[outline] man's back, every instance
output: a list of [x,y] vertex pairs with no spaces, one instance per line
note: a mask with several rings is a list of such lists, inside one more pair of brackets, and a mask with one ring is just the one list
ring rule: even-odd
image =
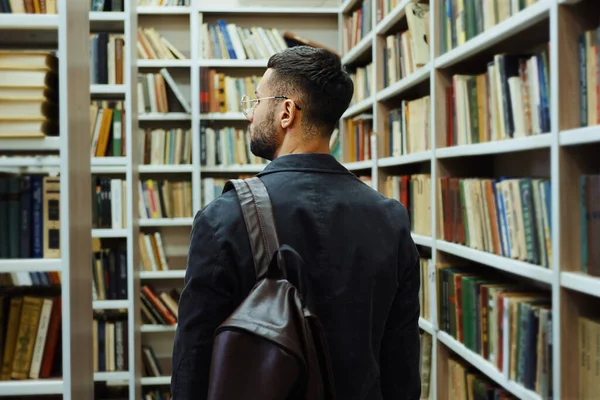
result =
[[[289,244],[297,250],[306,262],[309,294],[314,312],[320,320],[326,333],[338,399],[415,399],[419,397],[420,385],[418,366],[419,342],[417,323],[419,312],[418,294],[419,286],[418,254],[410,236],[408,215],[399,202],[385,198],[352,175],[328,154],[291,154],[276,158],[260,175],[270,195],[281,244]],[[173,362],[174,369],[172,387],[175,399],[198,398],[195,389],[205,396],[206,374],[206,360],[210,358],[213,331],[249,293],[256,280],[247,235],[240,207],[235,193],[229,192],[213,202],[202,212],[203,226],[204,232],[193,232],[191,247],[198,247],[198,253],[213,253],[215,267],[195,272],[190,249],[190,263],[181,307],[197,307],[205,310],[202,326],[198,326],[192,310],[182,310]],[[185,301],[188,286],[202,285],[207,293]],[[202,364],[190,375],[188,363]]]

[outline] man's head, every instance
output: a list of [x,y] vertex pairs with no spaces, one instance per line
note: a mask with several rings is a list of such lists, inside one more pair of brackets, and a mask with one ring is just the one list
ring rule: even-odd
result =
[[350,103],[355,88],[350,77],[344,69],[338,56],[326,50],[305,46],[296,46],[273,55],[268,62],[267,69],[256,89],[256,100],[242,105],[245,109],[249,109],[251,151],[257,156],[271,160],[280,155],[296,152],[328,152],[329,138],[336,124]]

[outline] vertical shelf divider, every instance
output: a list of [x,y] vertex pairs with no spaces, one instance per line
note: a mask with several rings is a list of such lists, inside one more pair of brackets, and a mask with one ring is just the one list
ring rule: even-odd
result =
[[127,209],[127,263],[128,285],[128,328],[129,394],[129,399],[138,399],[142,398],[141,389],[141,371],[143,367],[141,360],[141,315],[139,255],[139,212],[138,201],[139,193],[138,189],[140,154],[138,142],[139,138],[137,86],[138,78],[137,55],[137,33],[138,25],[137,2],[133,1],[124,2],[125,18],[124,32],[125,36],[125,52],[124,81],[126,88],[125,108],[126,112],[126,181],[127,193],[126,197]]
[[89,156],[89,136],[80,133],[89,131],[90,68],[89,51],[89,38],[87,34],[73,34],[73,32],[89,32],[89,1],[57,0],[58,20],[58,35],[60,131],[60,216],[61,220],[60,239],[62,266],[61,274],[62,326],[62,358],[63,396],[64,400],[93,399],[92,328],[92,297],[90,293],[91,269],[79,267],[89,264],[91,249],[91,160]]

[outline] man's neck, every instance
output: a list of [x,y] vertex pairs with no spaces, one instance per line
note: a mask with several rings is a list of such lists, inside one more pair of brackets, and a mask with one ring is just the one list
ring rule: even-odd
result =
[[329,142],[323,138],[319,138],[309,141],[301,141],[297,140],[291,135],[286,135],[285,139],[280,147],[276,152],[275,157],[290,154],[315,153],[318,154],[330,154]]

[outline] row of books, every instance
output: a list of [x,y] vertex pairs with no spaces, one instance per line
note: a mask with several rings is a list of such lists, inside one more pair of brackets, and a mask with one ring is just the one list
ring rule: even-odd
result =
[[106,32],[90,33],[90,84],[124,84],[124,70],[126,55],[124,49],[124,34],[119,34]]
[[432,381],[433,377],[432,369],[433,349],[433,338],[428,332],[420,331],[420,349],[419,367],[420,371],[421,391],[420,399],[426,400],[432,399],[433,387]]
[[406,13],[408,30],[400,31],[386,36],[383,51],[383,80],[384,88],[399,80],[410,75],[418,69],[429,63],[430,60],[428,39],[429,35],[429,5],[425,3],[410,2],[406,6]]
[[438,180],[437,197],[439,214],[440,232],[444,240],[468,246],[475,249],[542,266],[548,268],[552,268],[551,223],[551,184],[548,179],[528,178],[512,178],[492,179],[443,177]]
[[384,185],[381,190],[382,194],[389,198],[397,200],[403,204],[407,210],[410,222],[411,232],[430,237],[431,235],[431,202],[430,198],[431,190],[431,178],[430,174],[413,174],[415,175],[390,176],[386,177]]
[[448,398],[454,400],[476,400],[474,399],[515,400],[519,399],[503,388],[500,387],[488,377],[464,360],[451,353],[446,362],[447,376],[446,381],[441,383],[437,390],[442,390],[448,394]]
[[2,364],[0,374],[0,381],[48,378],[61,375],[62,366],[61,359],[61,296],[45,296],[26,294],[17,294],[13,295],[3,294],[0,297],[0,340],[0,360]]
[[214,128],[202,125],[200,129],[200,143],[201,165],[207,167],[239,165],[264,165],[266,160],[258,157],[253,154],[250,149],[250,135],[246,130],[233,127]]
[[587,29],[579,35],[578,39],[579,53],[579,71],[581,127],[592,126],[600,124],[600,78],[597,71],[600,69],[600,57],[598,49],[600,48],[600,25],[593,29]]
[[90,11],[95,12],[124,12],[124,5],[123,0],[90,0]]
[[403,1],[401,0],[376,0],[376,23],[380,22],[388,15],[399,6],[400,6]]
[[104,244],[97,238],[92,238],[92,298],[94,301],[99,300],[128,300],[127,261],[127,251],[125,243],[122,242],[113,246]]
[[503,139],[523,137],[550,132],[550,116],[549,107],[550,99],[548,57],[548,48],[538,53],[530,55],[496,54],[493,61],[487,63],[487,72],[475,75],[452,75],[452,86],[446,89],[447,125],[447,146],[480,143]]
[[347,52],[360,42],[372,29],[372,0],[364,0],[358,8],[352,11],[350,15],[345,17],[342,24],[342,48],[345,54]]
[[578,385],[579,399],[594,399],[600,392],[600,320],[598,317],[592,317],[584,315],[578,317],[578,361],[577,365],[579,380]]
[[431,259],[421,256],[419,260],[420,268],[419,266],[420,280],[419,298],[420,312],[420,317],[430,322],[431,318],[430,307],[431,307],[430,300],[430,275],[429,271],[432,263]]
[[91,147],[91,157],[126,156],[126,151],[125,140],[127,136],[126,131],[124,102],[120,100],[99,100],[90,102],[90,125]]
[[137,34],[137,51],[138,59],[143,59],[184,60],[188,58],[183,54],[167,39],[162,35],[157,32],[155,28],[150,28],[138,27]]
[[489,362],[511,380],[539,394],[544,398],[549,398],[552,388],[551,363],[552,345],[551,339],[552,325],[552,309],[550,292],[527,286],[520,281],[513,281],[491,269],[482,269],[476,265],[448,264],[439,263],[438,268],[438,301],[440,329],[444,331]]
[[37,287],[49,287],[56,286],[61,284],[61,277],[60,273],[55,271],[51,272],[31,271],[32,272],[22,271],[15,271],[17,272],[4,273],[0,273],[0,288],[11,288],[32,286]]
[[346,162],[353,162],[370,160],[372,149],[370,137],[373,132],[373,118],[372,114],[365,113],[346,120],[346,135],[344,139],[346,143],[345,145],[347,149]]
[[[200,128],[201,165],[208,167],[239,165],[267,164],[265,160],[256,156],[250,152],[249,135],[246,130],[233,127],[227,127],[215,128],[203,125]],[[142,165],[191,165],[192,150],[191,135],[191,130],[179,128],[167,129],[156,129],[146,128],[139,131],[141,139],[139,143],[140,148]]]
[[142,345],[142,361],[144,368],[143,372],[143,376],[148,377],[159,377],[163,376],[163,369],[151,346],[147,345]]
[[191,113],[191,107],[189,102],[185,97],[167,69],[162,67],[158,73],[138,74],[138,82],[137,86],[138,94],[138,113],[142,114],[147,113],[157,113],[180,112]]
[[156,180],[149,179],[138,182],[139,197],[138,210],[141,219],[181,218],[192,218],[194,210],[192,208],[192,190],[190,181],[182,181]]
[[12,0],[8,1],[0,1],[0,13],[25,14],[57,14],[57,0]]
[[243,77],[229,76],[212,68],[200,68],[200,113],[214,113],[241,112],[241,98],[246,95],[254,99],[255,95],[254,92],[260,81],[261,77],[256,75],[247,76]]
[[[190,6],[190,4],[191,0],[137,0],[137,5],[140,6],[162,6],[166,7],[175,6]],[[114,1],[116,0],[111,0]]]
[[177,289],[173,289],[168,292],[164,291],[158,291],[147,285],[141,286],[141,294],[142,306],[141,310],[142,314],[142,323],[152,325],[176,325],[178,318],[178,304],[181,293]]
[[172,129],[155,129],[147,128],[139,130],[140,136],[139,144],[141,155],[141,164],[146,165],[189,165],[192,161],[192,142],[191,129],[174,128]]
[[169,270],[169,266],[168,261],[164,247],[162,235],[158,230],[156,232],[147,234],[142,232],[139,233],[138,239],[140,255],[140,269],[144,271],[162,271]]
[[224,20],[220,19],[215,23],[203,23],[201,27],[201,56],[205,59],[231,59],[244,60],[248,59],[263,60],[270,58],[270,56],[278,52],[287,49],[288,45],[283,36],[277,28],[266,28],[254,26],[248,27],[242,27],[232,23],[228,23]]
[[58,121],[59,113],[58,88],[59,84],[58,69],[58,58],[54,52],[11,50],[1,50],[0,55],[0,68],[2,72],[0,76],[0,138],[42,138],[46,136],[55,136],[59,135]]
[[353,105],[374,95],[373,67],[374,68],[372,61],[364,66],[357,67],[349,73],[354,85],[354,93],[350,105]]
[[129,330],[127,316],[126,312],[118,310],[110,310],[110,312],[103,311],[94,313],[93,322],[92,337],[93,343],[93,362],[94,372],[106,372],[127,371],[129,363],[128,349],[129,347],[128,332]]
[[600,246],[597,245],[600,241],[600,174],[590,174],[580,176],[580,191],[579,196],[581,207],[581,230],[580,234],[581,240],[581,271],[592,276],[600,277]]
[[[54,176],[9,174],[0,176],[0,231],[0,258],[60,258],[60,185],[60,179]],[[36,280],[31,276],[34,284]],[[24,275],[22,279],[28,279]]]
[[427,151],[431,148],[431,141],[430,137],[431,129],[430,117],[431,103],[431,97],[429,95],[411,100],[401,100],[399,108],[394,108],[388,111],[387,118],[384,122],[384,155],[388,157],[396,157],[408,154]]
[[462,1],[446,0],[440,0],[441,4],[440,9],[445,11],[440,16],[440,30],[441,34],[440,47],[442,54],[454,48],[463,44],[472,38],[488,30],[538,1],[534,0],[509,1],[505,0],[466,0]]
[[124,179],[99,176],[94,176],[92,180],[92,229],[122,229],[127,228],[126,195],[127,191],[126,186],[126,182]]

